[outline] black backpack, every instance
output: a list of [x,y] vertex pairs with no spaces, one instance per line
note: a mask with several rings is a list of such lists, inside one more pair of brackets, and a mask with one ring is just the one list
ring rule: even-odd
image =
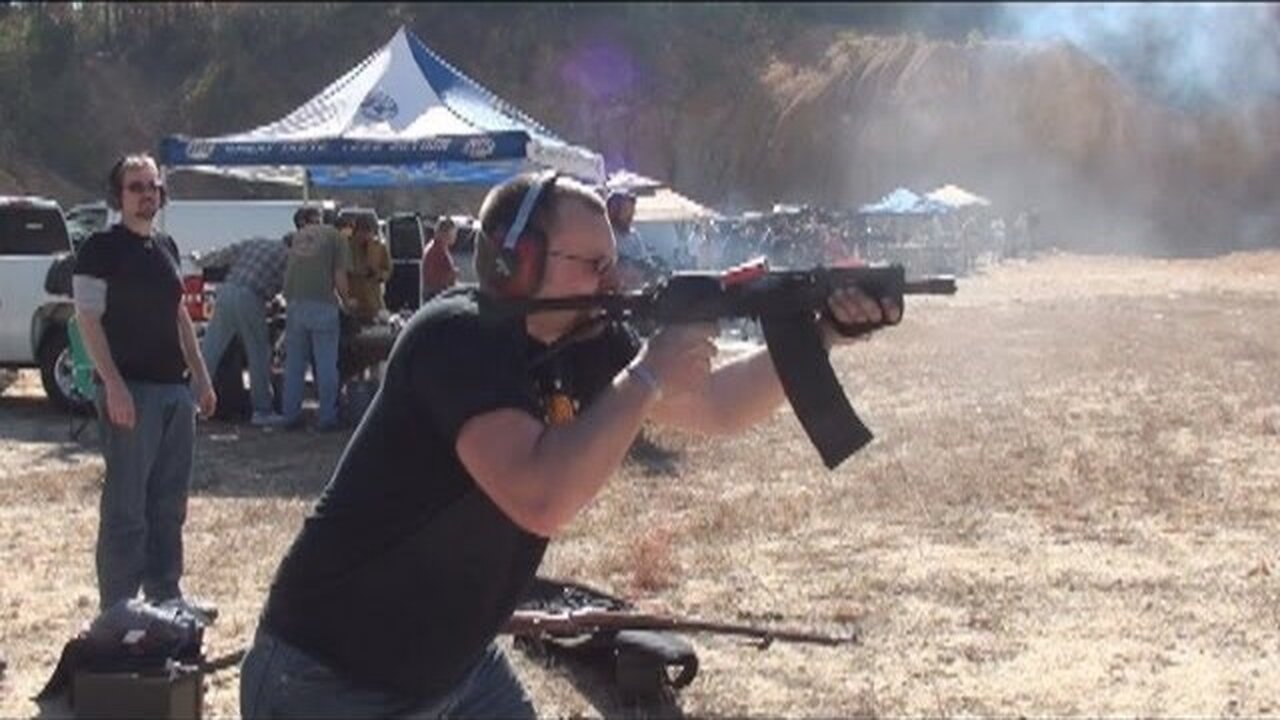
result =
[[53,674],[35,699],[39,701],[48,700],[68,689],[73,676],[77,671],[108,672],[166,673],[173,664],[199,666],[205,664],[202,647],[204,626],[195,617],[177,608],[161,608],[136,599],[118,602],[102,613],[83,631],[65,645]]

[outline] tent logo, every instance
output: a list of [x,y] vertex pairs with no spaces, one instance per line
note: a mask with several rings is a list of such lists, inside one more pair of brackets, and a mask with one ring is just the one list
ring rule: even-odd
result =
[[366,97],[360,106],[359,111],[364,117],[374,121],[385,121],[394,118],[398,113],[398,107],[392,96],[380,89],[373,89]]
[[475,159],[483,158],[491,156],[494,152],[496,148],[494,141],[488,137],[477,137],[469,139],[465,142],[462,148],[463,154],[470,158]]
[[214,143],[206,141],[192,141],[187,144],[186,153],[188,158],[195,160],[203,160],[209,158],[212,154],[214,150]]

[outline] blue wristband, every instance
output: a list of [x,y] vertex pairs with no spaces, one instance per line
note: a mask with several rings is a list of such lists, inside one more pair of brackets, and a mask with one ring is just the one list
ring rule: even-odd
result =
[[627,368],[628,374],[634,376],[656,395],[660,396],[662,391],[661,385],[657,379],[648,368],[641,364],[634,364]]

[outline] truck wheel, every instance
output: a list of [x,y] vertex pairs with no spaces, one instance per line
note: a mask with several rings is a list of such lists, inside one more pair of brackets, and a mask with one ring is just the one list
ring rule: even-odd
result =
[[92,401],[82,396],[75,388],[70,351],[65,326],[59,325],[49,330],[45,335],[37,354],[40,369],[42,385],[48,399],[58,409],[81,415],[92,415],[95,411]]

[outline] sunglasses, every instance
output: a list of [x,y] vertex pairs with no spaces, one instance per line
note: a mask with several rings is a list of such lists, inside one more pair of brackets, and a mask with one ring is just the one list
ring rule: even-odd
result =
[[614,268],[617,262],[616,256],[608,255],[596,257],[589,257],[568,253],[551,250],[547,250],[547,254],[549,257],[581,263],[590,266],[597,276],[604,276]]
[[158,192],[164,189],[162,183],[152,182],[135,181],[127,184],[125,187],[129,192],[136,194],[143,194],[149,192]]

